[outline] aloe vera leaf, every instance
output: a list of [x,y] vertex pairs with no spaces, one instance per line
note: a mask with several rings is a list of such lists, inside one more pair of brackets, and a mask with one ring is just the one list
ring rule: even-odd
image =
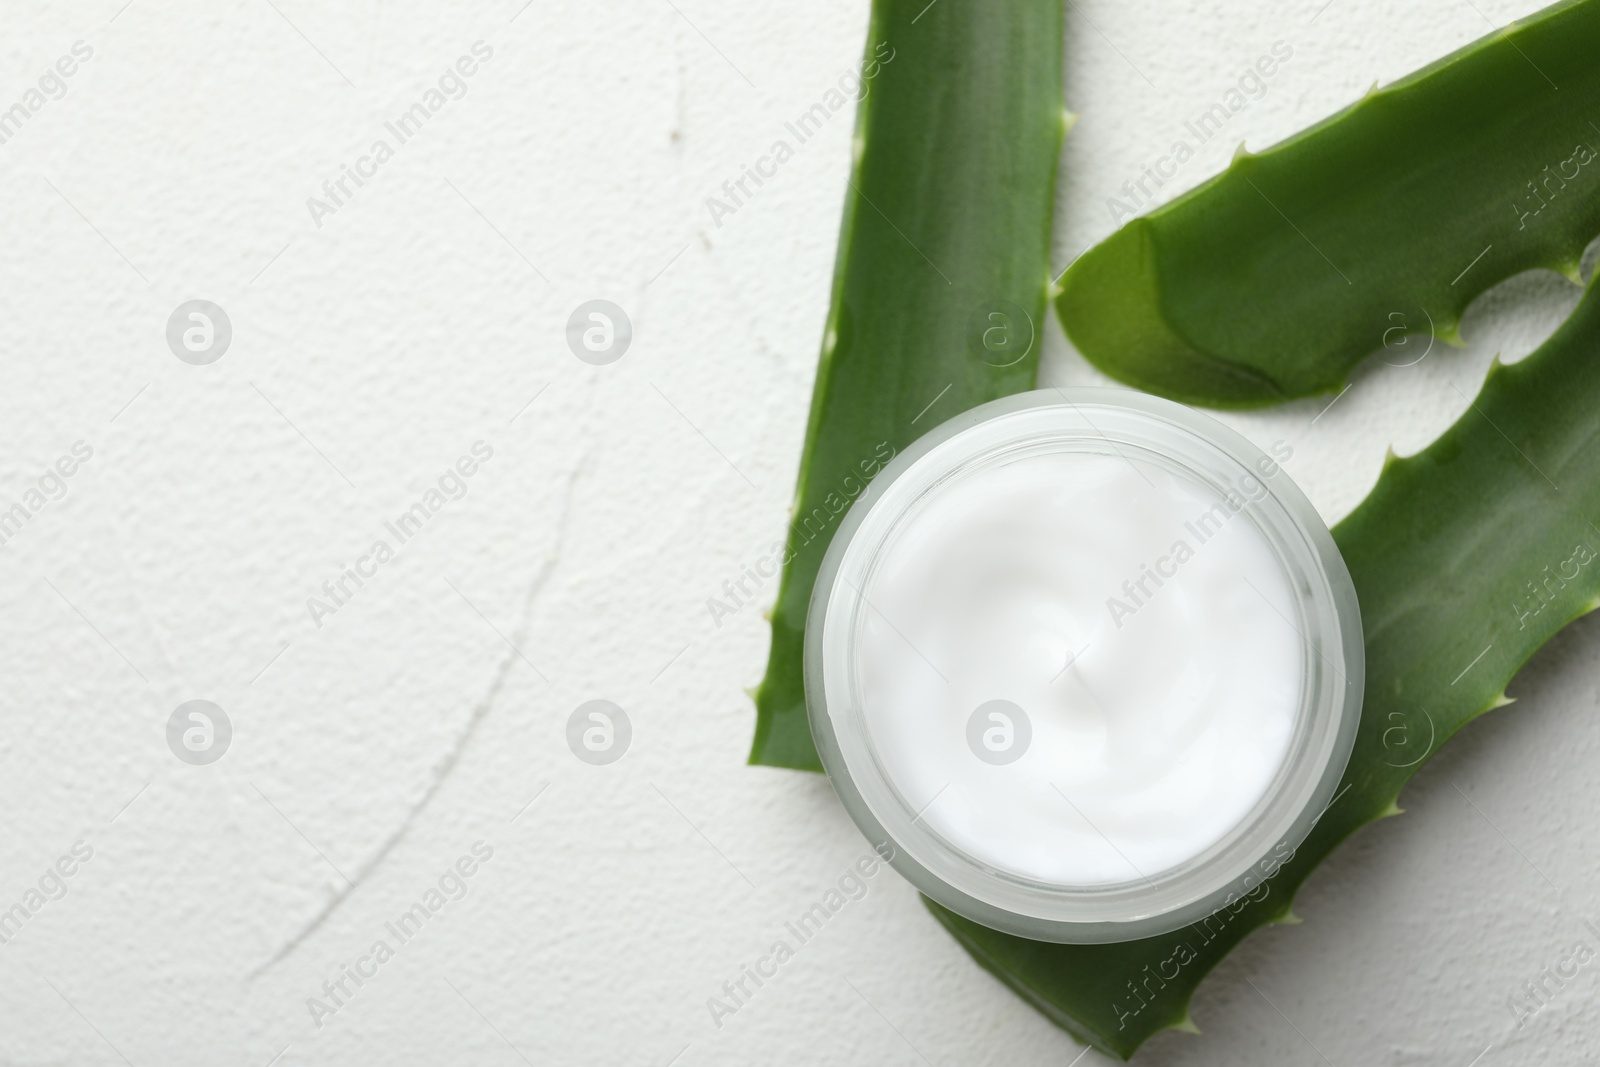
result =
[[1249,407],[1339,389],[1361,359],[1411,331],[1455,341],[1461,314],[1475,296],[1514,273],[1543,266],[1575,278],[1582,251],[1600,224],[1600,0],[1568,0],[1458,51],[1260,154],[1240,153],[1221,175],[1119,229],[1076,261],[1061,280],[1056,306],[1069,338],[1089,361],[1117,380],[1181,401],[1219,407]]
[[1189,1027],[1188,1000],[1201,978],[1250,931],[1288,917],[1293,895],[1316,864],[1359,825],[1396,813],[1399,790],[1437,746],[1481,713],[1506,704],[1505,686],[1524,662],[1562,627],[1600,604],[1600,350],[1600,288],[1592,283],[1573,314],[1535,354],[1512,366],[1494,364],[1480,393],[1456,423],[1428,448],[1408,459],[1389,458],[1372,493],[1333,531],[1358,591],[1365,634],[1367,681],[1360,733],[1338,796],[1294,855],[1267,883],[1260,898],[1173,934],[1120,944],[1071,946],[1037,943],[990,931],[929,903],[935,914],[979,962],[1076,1037],[1122,1058],[1160,1028]]
[[822,556],[844,510],[888,457],[932,427],[968,407],[1034,386],[1049,283],[1048,259],[1057,157],[1067,118],[1062,101],[1063,10],[1060,0],[874,0],[866,51],[868,70],[877,65],[858,110],[854,161],[846,197],[831,302],[814,390],[777,602],[767,674],[754,694],[759,713],[750,762],[821,771],[807,721],[802,676],[802,642],[808,602]]

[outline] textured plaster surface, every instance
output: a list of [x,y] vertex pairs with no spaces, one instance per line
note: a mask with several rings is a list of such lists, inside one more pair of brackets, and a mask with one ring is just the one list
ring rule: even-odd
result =
[[[81,40],[94,54],[0,151],[1,509],[19,501],[80,440],[93,455],[0,549],[0,910],[21,902],[73,845],[93,853],[0,947],[0,1064],[667,1063],[1069,1064],[1080,1049],[967,959],[895,874],[881,873],[720,1027],[706,1005],[867,851],[821,777],[744,765],[767,638],[758,603],[714,621],[705,603],[782,536],[832,273],[852,118],[842,112],[733,215],[714,220],[704,204],[859,60],[866,0],[760,6],[713,0],[448,3],[9,3],[0,35],[0,108],[16,101]],[[1560,636],[1511,688],[1519,703],[1465,730],[1401,798],[1409,814],[1366,829],[1309,881],[1296,908],[1305,924],[1257,933],[1201,987],[1193,1014],[1205,1035],[1163,1034],[1140,1055],[1147,1064],[1580,1064],[1596,1057],[1600,967],[1584,970],[1520,1030],[1506,1000],[1590,934],[1580,919],[1600,916],[1596,695],[1600,624],[1589,618]],[[1240,139],[1259,149],[1538,5],[1504,0],[1074,1],[1067,12],[1066,99],[1082,115],[1061,157],[1056,267],[1113,228],[1108,201],[1279,40],[1294,57],[1159,194],[1165,199],[1223,167]],[[1372,485],[1386,449],[1419,450],[1463,410],[1493,358],[1527,354],[1576,302],[1571,283],[1543,273],[1510,280],[1472,307],[1465,350],[1366,364],[1345,395],[1224,419],[1263,446],[1290,445],[1289,470],[1331,522]],[[337,610],[313,621],[306,602],[367,552],[478,441],[493,457]],[[590,298],[623,306],[635,332],[621,361],[591,367],[567,349],[566,318]],[[591,698],[621,705],[634,735],[622,761],[591,767],[567,747],[567,716]],[[216,702],[234,727],[223,759],[192,767],[168,749],[167,717],[191,698]],[[167,348],[167,317],[191,298],[223,307],[234,338],[216,363],[191,366]],[[385,129],[480,40],[493,54],[405,145]],[[493,853],[404,944],[388,929],[478,844]],[[396,150],[364,185],[316,220],[306,204],[384,138]],[[1102,384],[1050,322],[1045,328],[1045,383]],[[394,954],[334,1001],[323,991],[383,940]]]

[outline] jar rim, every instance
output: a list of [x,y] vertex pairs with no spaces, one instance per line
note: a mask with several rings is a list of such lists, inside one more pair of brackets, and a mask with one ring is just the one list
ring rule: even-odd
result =
[[[804,647],[806,700],[812,733],[825,769],[852,820],[896,869],[932,900],[982,925],[1037,940],[1076,943],[1118,942],[1168,932],[1196,922],[1262,890],[1336,798],[1359,723],[1364,677],[1364,652],[1358,603],[1351,577],[1326,525],[1286,472],[1247,439],[1203,414],[1173,402],[1120,388],[1057,388],[1017,394],[976,407],[937,426],[888,462],[851,505],[821,562],[808,613]],[[941,836],[900,792],[877,754],[863,713],[857,660],[867,584],[895,530],[912,510],[956,476],[1022,456],[1064,451],[1136,454],[1221,493],[1249,477],[1265,491],[1245,509],[1289,580],[1304,664],[1300,703],[1288,751],[1262,798],[1230,832],[1197,855],[1153,875],[1105,885],[1071,886],[1036,881],[982,861]]]

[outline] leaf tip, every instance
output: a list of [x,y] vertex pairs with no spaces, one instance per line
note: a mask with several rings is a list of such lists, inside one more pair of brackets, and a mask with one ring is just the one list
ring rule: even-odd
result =
[[1292,896],[1285,899],[1277,913],[1267,920],[1270,925],[1299,925],[1303,921],[1301,917],[1294,913],[1293,908],[1294,902]]
[[1460,330],[1460,323],[1456,321],[1434,323],[1434,336],[1450,347],[1458,349],[1465,348],[1467,343]]
[[1193,1019],[1190,1007],[1186,1005],[1183,1018],[1168,1028],[1200,1036],[1202,1032]]

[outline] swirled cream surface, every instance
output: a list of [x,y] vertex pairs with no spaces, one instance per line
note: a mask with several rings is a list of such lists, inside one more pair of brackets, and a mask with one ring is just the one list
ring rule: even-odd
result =
[[874,750],[895,787],[928,827],[980,863],[1041,883],[1063,886],[1107,885],[1152,877],[1197,856],[1228,835],[1261,801],[1285,760],[1300,712],[1305,662],[1288,575],[1249,513],[1266,488],[1252,478],[1224,493],[1144,459],[1061,450],[966,471],[935,489],[898,523],[866,585],[859,663],[863,716]]

